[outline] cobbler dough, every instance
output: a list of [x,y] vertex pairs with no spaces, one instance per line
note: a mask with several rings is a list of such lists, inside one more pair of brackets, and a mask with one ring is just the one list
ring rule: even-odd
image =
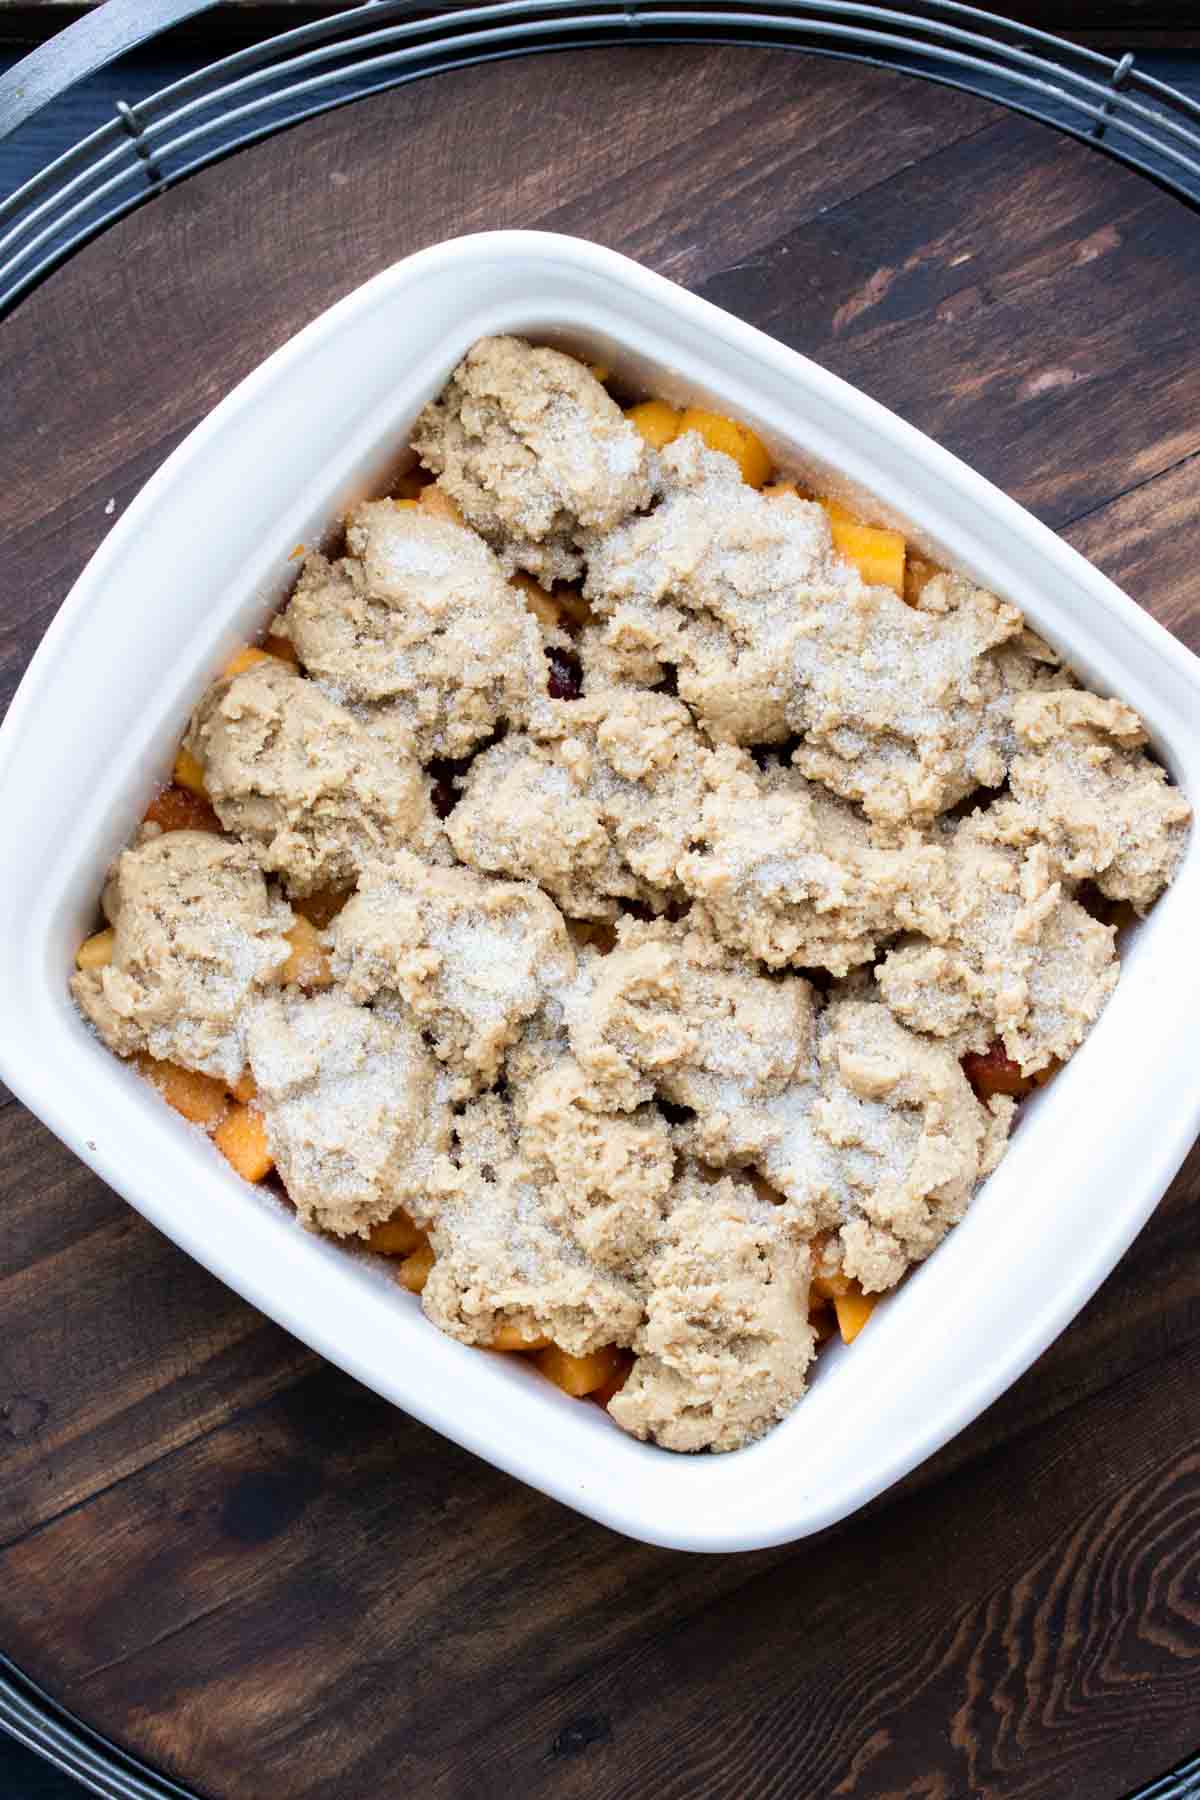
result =
[[606,624],[587,623],[574,644],[581,665],[585,691],[591,695],[608,688],[624,689],[629,686],[651,688],[659,686],[666,678],[667,671],[655,648],[657,638],[643,644],[637,637],[622,637],[611,620]]
[[[73,979],[78,1005],[119,1054],[145,1051],[235,1081],[249,1056],[277,1165],[304,1221],[340,1235],[363,1234],[402,1205],[429,1234],[435,1260],[422,1299],[430,1319],[463,1342],[488,1345],[505,1325],[579,1354],[616,1343],[638,1357],[609,1411],[625,1429],[675,1450],[729,1449],[754,1440],[797,1401],[813,1347],[806,1306],[812,1266],[880,1292],[933,1250],[1003,1153],[1015,1103],[977,1100],[959,1059],[998,1040],[1027,1073],[1071,1055],[1117,983],[1114,932],[1085,911],[1082,881],[1144,910],[1173,875],[1190,815],[1127,706],[1087,693],[1013,608],[959,574],[933,577],[911,607],[835,553],[825,509],[794,495],[760,495],[693,433],[653,455],[589,371],[560,353],[500,337],[477,343],[417,424],[414,443],[469,524],[381,500],[351,510],[343,558],[309,557],[282,620],[309,674],[269,661],[211,687],[187,733],[222,822],[243,841],[146,829],[116,865],[103,899],[116,927],[112,964]],[[358,887],[325,934],[334,986],[312,998],[278,984],[292,915],[263,879],[279,873],[294,894]],[[586,569],[586,602],[519,588],[506,578],[575,579]],[[550,699],[545,645],[564,693],[566,655],[578,656],[582,697]],[[434,819],[425,763],[434,759],[447,824]],[[981,787],[994,803],[960,817]]]
[[768,1150],[760,1165],[771,1183],[792,1200],[803,1229],[833,1227],[840,1241],[842,1270],[869,1292],[893,1287],[910,1264],[926,1257],[964,1213],[979,1182],[996,1165],[1003,1151],[1014,1108],[1013,1101],[996,1097],[985,1106],[977,1100],[954,1054],[936,1042],[906,1030],[878,1000],[834,999],[821,1016],[817,1036],[816,1094],[811,1087],[794,1089],[775,1110],[788,1127]]
[[421,1298],[426,1313],[441,1329],[467,1343],[490,1345],[502,1324],[514,1324],[531,1337],[544,1334],[570,1353],[583,1354],[611,1343],[629,1343],[642,1314],[640,1299],[631,1283],[587,1260],[573,1240],[552,1224],[539,1181],[518,1146],[511,1109],[494,1093],[469,1103],[455,1122],[455,1151],[440,1162],[429,1191],[434,1214],[429,1236],[437,1256]]
[[645,887],[626,868],[610,840],[598,805],[551,749],[522,734],[512,734],[476,758],[464,782],[462,797],[447,821],[447,832],[456,855],[465,863],[480,870],[537,882],[567,914],[577,917],[613,917],[617,898],[647,900]]
[[1030,844],[1045,843],[1060,873],[1073,880],[1090,877],[1107,897],[1130,902],[1143,914],[1171,880],[1183,850],[1191,809],[1178,791],[1167,783],[1165,771],[1145,754],[1146,733],[1136,712],[1123,704],[1075,688],[1024,694],[1013,705],[1013,725],[1019,748],[1010,765],[1009,777],[1014,806],[999,814],[1013,830],[1013,838]]
[[249,850],[211,832],[175,831],[148,840],[119,855],[105,889],[105,907],[115,931],[112,961],[102,969],[76,972],[70,985],[77,1003],[110,1048],[123,1057],[142,1051],[232,1083],[244,1072],[247,1012],[256,997],[275,980],[292,947],[283,935],[293,923],[291,908],[271,893]]
[[533,1083],[527,1094],[520,1136],[521,1150],[542,1185],[546,1217],[598,1267],[637,1277],[656,1242],[673,1179],[675,1158],[669,1126],[659,1110],[647,1104],[627,1113],[609,1111],[602,1094],[574,1058],[565,1056]]
[[852,807],[793,770],[774,765],[761,775],[745,754],[724,747],[707,762],[704,800],[692,829],[695,845],[677,864],[678,880],[695,901],[691,920],[719,940],[773,967],[821,967],[840,977],[874,957],[880,943],[903,929],[918,929],[929,920],[945,878],[945,851],[911,828],[895,842],[875,843],[868,822]]
[[1007,824],[983,811],[963,821],[947,838],[948,874],[941,921],[930,935],[915,937],[889,952],[876,972],[881,995],[896,1017],[912,1028],[945,1040],[957,1054],[984,1051],[997,1037],[1026,1074],[1071,1056],[1115,987],[1119,976],[1113,928],[1094,919],[1067,892],[1043,843],[1019,851],[993,839]]
[[572,579],[580,572],[579,540],[587,532],[607,530],[650,501],[644,440],[588,369],[572,357],[507,336],[479,340],[457,367],[442,394],[425,409],[413,430],[412,444],[472,525],[513,566],[527,569],[541,580]]
[[669,667],[677,669],[678,690],[711,738],[745,744],[776,742],[801,728],[804,699],[792,674],[792,659],[804,636],[822,628],[824,612],[858,582],[852,571],[833,554],[827,516],[819,505],[790,497],[772,502],[744,484],[732,459],[707,450],[697,434],[689,432],[669,445],[657,460],[659,502],[650,514],[625,520],[589,543],[585,592],[594,613],[610,679],[659,681]]
[[930,820],[979,787],[999,787],[1006,774],[1014,693],[1042,679],[1045,646],[1024,650],[1022,614],[961,576],[940,575],[925,585],[921,608],[908,607],[890,588],[860,586],[825,622],[837,648],[826,655],[823,640],[808,638],[795,658],[794,669],[805,690],[803,742],[792,758],[799,771],[861,806],[869,818],[900,829]]
[[702,793],[702,776],[710,754],[681,701],[660,693],[608,691],[573,702],[558,702],[550,707],[537,735],[596,804],[608,835],[625,866],[657,897],[675,885],[677,864],[688,842]]
[[430,1037],[438,1057],[472,1086],[490,1086],[500,1075],[504,1051],[541,1003],[547,989],[561,987],[573,978],[576,959],[561,916],[551,900],[532,884],[493,880],[460,867],[432,867],[401,851],[391,858],[370,861],[363,870],[358,890],[329,927],[333,972],[353,1001],[371,1001],[383,990],[400,994]]
[[839,1231],[845,1269],[870,1289],[894,1285],[910,1262],[925,1257],[964,1210],[976,1185],[998,1158],[1012,1111],[1011,1101],[980,1105],[962,1072],[956,1051],[906,1030],[876,998],[833,997],[822,1011],[811,985],[799,976],[768,978],[689,926],[624,921],[613,953],[582,962],[580,976],[563,1001],[571,1049],[600,1103],[615,1110],[643,1106],[654,1096],[686,1110],[674,1133],[678,1146],[709,1167],[752,1166],[789,1202],[793,1219],[806,1238],[826,1229]]
[[688,432],[659,457],[661,502],[650,514],[623,522],[590,545],[585,592],[600,623],[587,651],[602,680],[640,681],[675,667],[679,693],[714,740],[748,745],[774,743],[798,733],[804,740],[794,759],[800,771],[863,807],[869,817],[898,828],[931,819],[978,786],[999,786],[1005,776],[1012,692],[1035,682],[1049,651],[1024,644],[1021,613],[960,576],[939,576],[928,584],[916,609],[885,587],[870,587],[835,553],[824,508],[791,495],[769,499],[742,483],[735,465]]
[[446,825],[457,856],[477,868],[536,881],[574,918],[611,918],[620,899],[639,901],[661,911],[670,902],[677,864],[688,843],[701,798],[703,770],[709,754],[680,701],[650,692],[608,690],[576,701],[550,701],[536,735],[513,734],[477,758],[465,782],[463,796]]
[[247,1049],[272,1154],[297,1212],[306,1224],[343,1236],[365,1233],[403,1206],[419,1221],[428,1213],[427,1193],[437,1157],[449,1143],[450,1110],[438,1090],[436,1066],[409,1014],[397,1006],[358,1007],[337,991],[306,997],[292,990],[261,1001],[248,1020]]
[[760,1151],[770,1134],[759,1103],[787,1088],[807,1059],[813,1024],[814,993],[802,977],[771,978],[686,923],[624,921],[618,927],[618,947],[608,956],[582,960],[580,978],[564,1000],[572,1050],[589,1077],[614,1107],[632,1107],[655,1095],[696,1114],[680,1130],[680,1141],[695,1155],[711,1165],[747,1159]]
[[283,875],[292,894],[303,896],[318,888],[351,885],[362,862],[369,856],[407,845],[430,853],[443,835],[431,807],[427,779],[395,723],[376,734],[281,661],[274,659],[255,664],[232,679],[222,678],[210,688],[193,716],[185,744],[203,767],[208,792],[224,827],[252,845],[261,869]]
[[692,1173],[679,1180],[647,1277],[646,1317],[633,1342],[639,1355],[629,1380],[609,1404],[610,1413],[625,1430],[674,1450],[733,1450],[760,1436],[790,1411],[802,1394],[815,1340],[808,1319],[809,1254],[786,1213],[726,1177],[709,1185]]
[[500,721],[523,724],[545,691],[547,673],[540,632],[520,593],[508,583],[494,555],[475,533],[411,505],[400,507],[387,500],[360,504],[350,513],[346,529],[347,556],[332,564],[319,554],[308,557],[282,621],[306,668],[332,698],[346,704],[393,708],[407,725],[418,758],[460,758],[492,734]]

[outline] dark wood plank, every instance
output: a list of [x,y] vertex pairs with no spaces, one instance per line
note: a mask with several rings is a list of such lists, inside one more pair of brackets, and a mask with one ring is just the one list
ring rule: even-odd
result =
[[0,381],[6,421],[6,504],[0,524],[0,708],[59,601],[110,523],[105,506],[124,504],[189,427],[264,356],[320,310],[397,257],[452,234],[533,223],[618,245],[684,283],[749,257],[778,234],[780,217],[801,219],[866,189],[997,116],[993,105],[964,95],[944,95],[933,108],[877,70],[849,69],[815,80],[817,66],[796,57],[653,49],[635,53],[578,53],[461,72],[365,103],[239,157],[235,204],[226,167],[215,168],[124,221],[23,305],[0,332]]
[[0,1194],[0,1544],[37,1525],[273,1392],[316,1361],[296,1340],[263,1319],[197,1264],[180,1254],[59,1145],[23,1108],[15,1105],[0,1114],[4,1163]]
[[31,1672],[51,1669],[64,1699],[88,1716],[129,1718],[139,1741],[177,1772],[220,1768],[223,1795],[257,1797],[274,1782],[295,1798],[372,1796],[385,1767],[402,1793],[577,1795],[741,1795],[751,1765],[765,1793],[1110,1797],[1119,1791],[1111,1764],[1088,1766],[1095,1748],[1120,1733],[1123,1781],[1148,1775],[1188,1749],[1200,1687],[1200,1646],[1189,1594],[1197,1471],[1191,1403],[1200,1369],[1194,1260],[1191,1335],[1042,1428],[994,1435],[985,1419],[869,1516],[806,1546],[738,1558],[690,1558],[623,1543],[441,1443],[330,1369],[29,1538],[6,1556],[10,1640]]
[[1194,456],[1073,523],[1064,534],[1070,542],[1121,586],[1140,599],[1159,620],[1194,649],[1200,652],[1200,566],[1194,553],[1195,520],[1200,514],[1200,457]]
[[[864,1515],[813,1543],[741,1558],[688,1558],[622,1542],[468,1457],[314,1359],[210,1280],[82,1170],[16,1104],[0,1105],[0,1644],[89,1721],[222,1797],[503,1796],[751,1795],[1112,1800],[1194,1748],[1200,1676],[1191,1533],[1200,1324],[1199,1159],[1195,1155],[1118,1271],[1048,1355],[971,1429]],[[518,222],[576,231],[632,252],[858,380],[1034,505],[1179,633],[1198,641],[1200,585],[1187,530],[1200,490],[1197,389],[1183,328],[1200,291],[1200,225],[1184,208],[1078,146],[981,103],[867,71],[755,52],[647,52],[564,56],[440,79],[298,129],[167,196],[111,233],[44,288],[0,330],[9,480],[0,532],[0,691],[7,696],[42,627],[118,507],[221,392],[315,311],[403,252],[457,231]]]
[[854,381],[955,451],[1056,527],[1177,463],[1200,448],[1200,378],[1189,322],[1176,297],[1200,283],[1200,228],[1172,200],[1129,171],[1113,167],[1098,181],[1094,152],[1062,140],[1048,157],[1046,128],[1021,119],[1006,118],[847,203],[797,226],[740,267],[702,282],[700,291]]

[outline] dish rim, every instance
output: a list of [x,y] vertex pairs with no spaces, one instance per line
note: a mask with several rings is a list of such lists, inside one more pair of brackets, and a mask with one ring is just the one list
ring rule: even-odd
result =
[[[62,987],[61,944],[45,934],[58,916],[49,909],[41,935],[17,910],[23,890],[19,883],[0,897],[0,979],[41,1005],[41,1016],[28,1017],[15,1008],[0,1021],[0,1073],[19,1097],[77,1154],[168,1235],[256,1305],[368,1385],[490,1461],[619,1531],[662,1546],[708,1551],[756,1548],[805,1536],[841,1519],[887,1488],[952,1437],[1013,1381],[1078,1311],[1152,1211],[1200,1127],[1200,1094],[1188,1093],[1176,1081],[1162,1093],[1152,1129],[1143,1129],[1136,1185],[1106,1220],[1097,1238],[1056,1291],[1054,1301],[1010,1334],[994,1356],[954,1389],[957,1399],[935,1416],[911,1423],[887,1456],[875,1460],[868,1475],[856,1482],[847,1478],[831,1497],[798,1492],[792,1509],[778,1507],[755,1524],[743,1516],[730,1520],[717,1502],[734,1484],[720,1470],[741,1463],[748,1469],[763,1462],[763,1452],[792,1429],[799,1417],[816,1404],[823,1379],[820,1375],[809,1400],[758,1444],[722,1458],[689,1459],[631,1441],[593,1407],[596,1426],[639,1461],[652,1458],[656,1472],[644,1482],[641,1503],[614,1478],[607,1492],[597,1491],[592,1475],[599,1465],[632,1467],[626,1452],[590,1458],[588,1471],[572,1479],[551,1447],[497,1440],[492,1413],[454,1404],[462,1396],[452,1393],[448,1402],[394,1379],[381,1385],[377,1335],[412,1343],[412,1332],[392,1332],[375,1315],[364,1321],[362,1339],[352,1348],[280,1293],[279,1273],[255,1271],[234,1253],[216,1254],[211,1233],[156,1194],[138,1159],[148,1150],[173,1169],[186,1161],[206,1193],[233,1182],[244,1207],[244,1185],[215,1165],[216,1152],[173,1117],[152,1118],[117,1090],[138,1079],[111,1056],[76,1023],[73,1034],[63,994],[47,1011],[49,965],[58,956],[57,979]],[[1146,670],[1162,680],[1161,705],[1134,702],[1167,753],[1178,777],[1186,766],[1188,795],[1200,793],[1200,730],[1175,716],[1182,701],[1189,700],[1200,717],[1200,662],[1177,640],[1053,533],[947,451],[841,379],[759,331],[614,252],[577,239],[539,232],[500,232],[455,239],[404,258],[336,303],[264,360],[194,428],[145,485],[88,562],[34,654],[0,731],[0,792],[10,795],[20,785],[22,761],[36,763],[38,746],[46,747],[46,707],[55,699],[55,685],[79,654],[71,648],[83,631],[92,608],[102,603],[123,557],[133,552],[137,538],[169,506],[190,472],[273,390],[278,407],[286,383],[314,356],[380,307],[395,304],[421,287],[447,283],[463,292],[493,269],[524,264],[529,291],[525,304],[530,315],[538,312],[536,289],[552,290],[555,273],[603,289],[609,316],[621,310],[618,295],[630,303],[630,330],[636,335],[634,303],[678,327],[678,338],[699,336],[722,346],[727,365],[721,378],[714,369],[703,398],[716,398],[774,373],[783,388],[798,387],[867,437],[873,435],[892,460],[910,460],[931,482],[944,484],[947,493],[976,504],[980,518],[1039,558],[1047,581],[1054,575],[1083,592],[1099,610],[1095,617],[1116,629],[1145,659]],[[75,1050],[109,1064],[107,1087],[117,1120],[139,1118],[139,1131],[112,1144],[85,1109],[66,1105],[50,1044],[73,1038]],[[1175,886],[1141,928],[1135,958],[1149,975],[1159,941],[1184,942],[1180,922],[1200,882],[1194,834]],[[1187,976],[1173,983],[1172,1040],[1200,1047],[1200,1027],[1184,1028],[1179,1000],[1200,992],[1200,963],[1194,950],[1189,959],[1173,964],[1173,974]],[[577,1407],[526,1370],[537,1391],[536,1413],[547,1423],[557,1418],[556,1438],[564,1448],[580,1438],[559,1406]],[[1064,1112],[1066,1099],[1081,1090],[1083,1050],[1034,1104],[1049,1117]],[[935,1257],[905,1284],[905,1293],[963,1258],[956,1247],[979,1233],[967,1229],[978,1214],[975,1207]],[[430,1370],[452,1372],[457,1354],[478,1361],[481,1354],[444,1338],[417,1313],[417,1320],[439,1344],[417,1359]],[[298,1284],[319,1294],[329,1285],[316,1277],[328,1254],[345,1262],[345,1253],[297,1231],[310,1278]],[[210,663],[226,638],[237,611],[228,600],[210,622],[205,639]],[[688,1523],[664,1522],[663,1502],[678,1507],[677,1489],[695,1498],[701,1488],[709,1497]],[[29,806],[5,801],[0,837],[7,840],[14,814],[19,848],[21,825],[29,826]],[[1096,635],[1091,642],[1068,647],[1072,661],[1087,668],[1102,647]],[[851,1353],[864,1371],[881,1361],[864,1337]],[[240,596],[239,607],[265,609],[269,598],[257,588]],[[459,327],[488,311],[482,299],[463,306]],[[743,406],[737,415],[756,423],[773,408],[764,401],[757,408]],[[84,863],[64,851],[55,865],[60,876],[67,861],[76,877]],[[266,1254],[272,1235],[247,1228],[247,1237]],[[94,853],[105,829],[95,820],[84,839]],[[42,987],[29,988],[30,950],[41,969]],[[132,753],[127,760],[125,801],[132,799],[135,784]],[[886,504],[889,481],[880,478],[868,485]],[[108,794],[108,826],[119,811],[121,795]],[[1100,1020],[1084,1051],[1097,1044],[1106,1021]],[[579,335],[579,308],[563,335]],[[247,1219],[265,1220],[270,1212],[246,1207]],[[527,1406],[510,1408],[526,1423],[533,1417]],[[145,760],[137,766],[143,803]],[[299,1270],[293,1257],[283,1259],[294,1278]],[[42,1059],[31,1067],[31,1045]],[[156,1096],[148,1104],[167,1115]],[[1089,1069],[1098,1061],[1092,1053],[1085,1058]],[[63,825],[79,824],[64,812]],[[555,327],[547,324],[542,334],[552,337]],[[389,1309],[398,1296],[387,1291]],[[686,1472],[681,1480],[665,1468]],[[1001,1170],[985,1186],[991,1191]],[[684,383],[695,396],[696,382]],[[971,561],[956,555],[959,567]]]

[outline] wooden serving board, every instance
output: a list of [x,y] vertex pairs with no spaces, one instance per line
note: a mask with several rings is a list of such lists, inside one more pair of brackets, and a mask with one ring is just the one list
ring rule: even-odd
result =
[[[0,1107],[0,1648],[84,1719],[204,1794],[235,1800],[364,1800],[398,1796],[574,1800],[927,1796],[935,1800],[1112,1800],[1194,1750],[1199,1734],[1200,1254],[1196,1155],[1115,1274],[1053,1350],[970,1430],[856,1520],[794,1547],[730,1558],[690,1557],[625,1542],[492,1470],[374,1397],[256,1314],[147,1226],[12,1100]],[[145,206],[35,292],[0,330],[5,486],[0,533],[0,696],[5,702],[64,592],[119,510],[193,424],[258,360],[333,300],[407,251],[476,228],[529,224],[582,234],[630,253],[823,361],[932,433],[1058,528],[1182,637],[1200,645],[1200,358],[1200,217],[1099,154],[981,100],[857,66],[762,51],[650,48],[572,53],[445,75],[286,132]]]

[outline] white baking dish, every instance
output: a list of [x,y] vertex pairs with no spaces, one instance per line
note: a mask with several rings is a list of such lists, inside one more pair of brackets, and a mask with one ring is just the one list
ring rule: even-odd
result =
[[847,491],[864,490],[938,554],[1014,601],[1090,682],[1133,703],[1182,788],[1200,796],[1200,663],[1106,579],[1013,502],[915,430],[821,368],[622,257],[564,236],[514,232],[467,237],[405,259],[324,314],[258,368],[192,433],[148,483],[82,573],[37,652],[0,734],[0,992],[0,1075],[62,1139],[157,1226],[264,1311],[380,1393],[501,1467],[616,1529],[655,1543],[698,1550],[740,1550],[798,1538],[851,1513],[942,1444],[1012,1382],[1080,1309],[1154,1208],[1200,1126],[1200,857],[1194,837],[1175,885],[1134,937],[1119,988],[1091,1037],[1064,1073],[1028,1107],[1007,1156],[963,1224],[879,1312],[854,1348],[826,1351],[810,1397],[762,1443],[728,1457],[678,1457],[626,1438],[597,1407],[564,1398],[518,1359],[468,1350],[438,1333],[379,1264],[302,1232],[282,1207],[235,1178],[202,1134],[182,1122],[86,1030],[67,999],[74,949],[93,921],[102,875],[165,773],[195,697],[234,646],[257,633],[290,578],[294,545],[314,541],[349,499],[373,489],[420,409],[476,337],[507,330],[585,350],[651,392],[708,401],[760,428],[786,464],[839,472]]

